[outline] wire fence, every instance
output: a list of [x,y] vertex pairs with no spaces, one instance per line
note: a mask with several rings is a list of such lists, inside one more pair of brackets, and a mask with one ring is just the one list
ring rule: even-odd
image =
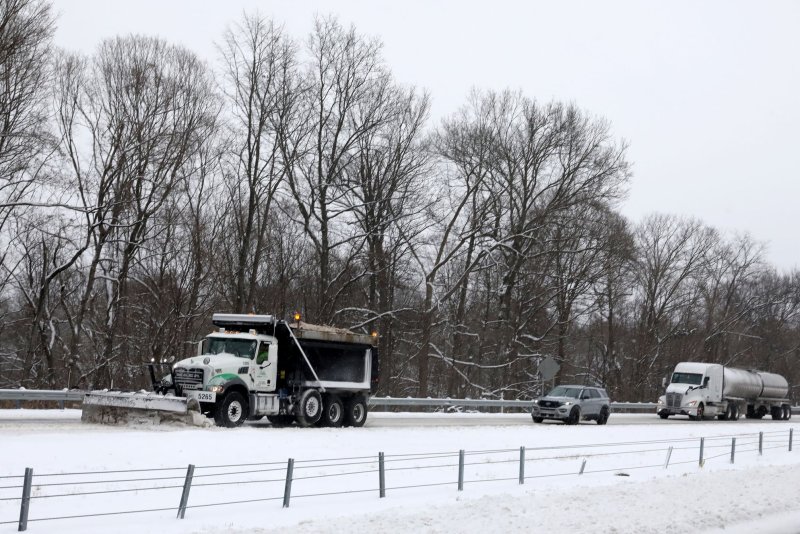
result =
[[[793,433],[791,429],[747,434],[733,434],[696,438],[664,439],[577,445],[520,447],[513,449],[465,450],[367,456],[231,464],[88,471],[37,473],[30,467],[22,474],[0,474],[0,525],[16,525],[19,531],[27,531],[28,523],[60,521],[125,515],[172,512],[181,520],[188,510],[281,501],[283,507],[289,507],[292,499],[307,499],[372,493],[383,499],[388,493],[451,486],[462,492],[466,485],[516,482],[522,484],[537,479],[582,476],[607,473],[628,477],[630,471],[695,465],[701,468],[709,462],[735,462],[737,454],[761,455],[770,450],[793,451]],[[221,492],[227,497],[223,502],[219,498]]]

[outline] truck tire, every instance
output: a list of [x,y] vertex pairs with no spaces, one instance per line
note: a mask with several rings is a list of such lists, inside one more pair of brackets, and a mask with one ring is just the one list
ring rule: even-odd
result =
[[701,421],[703,420],[704,412],[704,405],[701,403],[698,407],[696,416],[690,416],[690,419],[694,420]]
[[301,393],[297,405],[295,418],[298,426],[305,427],[309,427],[315,424],[319,420],[322,415],[322,402],[320,393],[314,389],[307,389]]
[[783,419],[783,412],[782,407],[778,406],[772,406],[770,410],[772,419],[775,420],[779,420]]
[[740,417],[740,412],[738,404],[734,404],[733,407],[731,420],[736,421],[738,421]]
[[348,399],[345,404],[344,421],[344,426],[361,427],[366,423],[368,411],[366,400],[363,396],[355,396]]
[[791,406],[787,404],[783,406],[784,414],[784,420],[787,420],[791,419],[791,414],[792,416],[791,410]]
[[344,421],[344,407],[342,402],[338,396],[333,394],[326,394],[323,398],[323,409],[320,421],[320,426],[331,427],[337,428],[342,426]]
[[227,393],[218,405],[214,415],[215,422],[217,426],[231,428],[241,426],[248,416],[249,411],[247,402],[241,394],[235,391]]

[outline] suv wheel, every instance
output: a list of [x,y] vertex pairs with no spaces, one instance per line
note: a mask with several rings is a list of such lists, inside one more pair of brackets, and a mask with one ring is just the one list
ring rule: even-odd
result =
[[580,420],[580,410],[577,406],[573,407],[568,417],[565,421],[566,424],[571,425],[577,425]]
[[607,422],[609,418],[609,410],[607,407],[603,407],[597,420],[598,425],[605,425]]

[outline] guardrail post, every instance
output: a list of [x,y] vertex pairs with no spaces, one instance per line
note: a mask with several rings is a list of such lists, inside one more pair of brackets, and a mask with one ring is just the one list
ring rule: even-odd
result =
[[761,432],[759,432],[759,444],[758,446],[759,456],[763,455],[763,431]]
[[732,436],[730,463],[733,464],[735,463],[735,456],[736,438]]
[[182,519],[185,517],[185,513],[188,502],[189,494],[191,486],[194,471],[195,467],[193,464],[189,464],[187,471],[180,502],[179,509],[177,514],[177,518]]
[[586,464],[587,461],[586,458],[584,458],[581,465],[580,470],[578,474],[581,475],[585,472],[584,471]]
[[789,445],[788,449],[790,453],[792,451],[793,435],[793,428],[790,428],[789,433]]
[[290,458],[288,459],[287,468],[285,486],[283,505],[284,508],[288,508],[290,503],[291,489],[292,485],[293,473],[293,469],[294,459]]
[[673,450],[673,446],[670,446],[668,449],[664,465],[664,469],[667,469],[670,461],[672,452]]
[[385,498],[385,460],[383,452],[379,452],[379,498]]
[[21,409],[21,399],[20,401],[19,399],[15,401],[15,408],[17,409]]
[[521,445],[520,449],[520,453],[519,476],[519,484],[524,484],[525,476],[525,447]]
[[28,518],[30,497],[32,483],[33,469],[31,468],[26,468],[25,471],[23,488],[21,502],[20,514],[18,527],[18,531],[26,531]]
[[459,451],[459,456],[458,479],[458,491],[463,491],[464,475],[464,464],[465,452],[463,449]]
[[699,467],[702,468],[704,464],[703,454],[704,452],[704,438],[702,437],[700,438],[699,459]]

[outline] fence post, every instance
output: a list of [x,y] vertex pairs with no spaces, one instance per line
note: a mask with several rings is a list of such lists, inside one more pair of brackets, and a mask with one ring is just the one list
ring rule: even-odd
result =
[[185,517],[185,513],[188,502],[189,494],[191,486],[194,471],[195,467],[193,464],[189,464],[187,471],[183,489],[178,512],[177,514],[177,518],[182,519]]
[[793,428],[790,428],[789,433],[789,445],[788,449],[790,453],[792,451],[793,433]]
[[520,450],[520,454],[519,477],[519,484],[524,484],[525,476],[525,447],[521,445]]
[[288,459],[287,468],[285,486],[283,505],[284,508],[288,508],[290,503],[291,490],[292,484],[294,459],[290,458]]
[[759,455],[760,457],[763,453],[763,431],[761,432],[759,432],[759,445],[758,447]]
[[670,446],[668,449],[664,465],[664,469],[667,469],[670,461],[671,455],[673,450],[673,446]]
[[464,462],[465,452],[463,449],[459,451],[459,460],[458,483],[458,491],[463,491],[464,473]]
[[383,452],[379,452],[379,497],[384,499],[385,495],[385,461]]
[[704,452],[704,439],[702,436],[700,439],[699,460],[699,467],[702,468],[704,464],[703,454]]
[[18,531],[26,531],[28,518],[30,495],[32,483],[33,469],[31,468],[26,468],[25,471],[23,489],[22,493],[20,514],[18,527]]
[[736,438],[732,436],[730,463],[733,464],[735,463],[735,456]]
[[584,458],[581,465],[580,470],[578,474],[581,475],[585,472],[584,471],[586,464],[587,461],[586,458]]

